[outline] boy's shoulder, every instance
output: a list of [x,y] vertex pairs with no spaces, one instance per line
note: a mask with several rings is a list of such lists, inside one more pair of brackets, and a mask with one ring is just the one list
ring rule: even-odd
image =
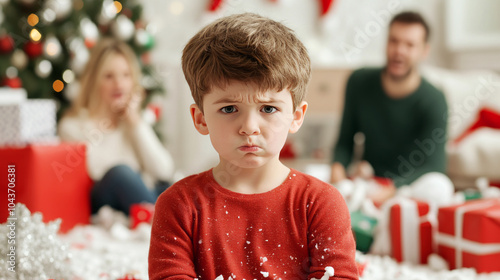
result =
[[[204,197],[207,195],[211,197],[216,193],[226,194],[217,187],[210,169],[201,173],[191,175],[175,183],[160,195],[159,200],[165,201],[166,200],[182,200],[185,202],[193,200],[193,198],[199,198]],[[281,186],[276,186],[274,194],[284,195],[283,190],[286,193],[294,193],[302,197],[308,197],[313,199],[323,195],[326,195],[330,197],[341,198],[340,194],[335,187],[315,177],[294,169],[291,169],[288,177]]]
[[174,193],[191,193],[199,187],[204,185],[209,184],[210,179],[210,175],[211,169],[210,170],[204,171],[200,173],[190,175],[176,182],[171,186],[165,190],[162,194],[166,193],[171,195]]
[[[335,187],[330,184],[323,181],[313,176],[299,171],[291,168],[291,177],[296,177],[297,179],[295,185],[304,191],[320,194],[325,192],[336,191]],[[291,179],[293,178],[288,178]]]

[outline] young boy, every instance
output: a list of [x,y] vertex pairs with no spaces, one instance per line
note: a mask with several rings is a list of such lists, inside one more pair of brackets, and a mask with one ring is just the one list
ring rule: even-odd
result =
[[219,164],[211,170],[185,178],[167,189],[158,199],[153,223],[149,256],[149,275],[151,280],[166,279],[311,279],[358,279],[355,261],[355,245],[350,228],[350,217],[344,200],[335,188],[312,177],[286,167],[279,160],[279,154],[289,133],[295,133],[302,124],[307,107],[304,97],[310,74],[310,61],[304,46],[286,26],[258,15],[246,13],[222,18],[204,28],[190,40],[183,51],[182,67],[196,104],[191,105],[190,110],[195,127],[202,135],[209,135],[212,143],[220,158]]

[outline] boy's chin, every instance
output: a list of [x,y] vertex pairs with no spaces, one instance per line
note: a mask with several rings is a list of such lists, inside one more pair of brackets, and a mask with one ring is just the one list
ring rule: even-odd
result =
[[[246,155],[244,158],[236,159],[238,160],[224,161],[226,160],[221,161],[222,165],[222,167],[232,168],[233,170],[238,168],[243,169],[256,169],[274,165],[275,164],[279,164],[279,159],[271,158],[265,158],[257,156]],[[223,162],[225,161],[226,163]]]

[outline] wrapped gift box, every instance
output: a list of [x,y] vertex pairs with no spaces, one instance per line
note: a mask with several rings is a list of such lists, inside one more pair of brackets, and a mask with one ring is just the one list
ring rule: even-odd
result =
[[378,221],[374,218],[368,216],[359,211],[354,211],[356,212],[351,213],[351,226],[356,243],[356,249],[364,253],[368,252],[373,242],[374,231]]
[[442,257],[448,261],[451,269],[466,267],[474,268],[480,273],[485,272],[500,271],[500,199],[481,199],[467,202],[463,204],[440,208],[438,214],[438,219],[439,225],[436,239],[438,246],[438,252]]
[[143,222],[148,223],[152,223],[152,221],[154,213],[154,204],[146,203],[139,203],[131,205],[130,209],[131,227],[132,229],[136,228],[139,224]]
[[[86,148],[84,144],[76,144],[62,143],[57,145],[29,145],[25,147],[0,148],[0,176],[6,180],[8,172],[7,165],[14,165],[15,186],[13,188],[15,196],[14,203],[24,203],[31,212],[42,212],[44,223],[61,217],[62,220],[60,229],[63,233],[77,224],[88,224],[91,212],[90,207],[90,190],[93,184],[87,173],[86,164]],[[8,184],[0,184],[0,195],[2,201],[7,201],[8,191]],[[0,222],[5,222],[8,216],[8,209],[6,205],[0,209]]]
[[31,99],[17,103],[5,104],[0,104],[0,132],[0,145],[20,145],[28,143],[33,143],[43,141],[54,140],[56,133],[56,105],[54,100],[44,99]]
[[0,87],[0,104],[2,105],[11,104],[15,104],[23,102],[28,99],[27,98],[27,93],[25,89],[21,88]]
[[416,264],[426,264],[428,256],[433,252],[433,231],[435,216],[430,210],[429,204],[419,201],[403,198],[393,204],[390,209],[389,228],[391,239],[392,256],[399,262],[408,262]]
[[482,198],[482,195],[480,191],[479,190],[471,189],[467,189],[463,191],[464,196],[465,200],[473,200]]

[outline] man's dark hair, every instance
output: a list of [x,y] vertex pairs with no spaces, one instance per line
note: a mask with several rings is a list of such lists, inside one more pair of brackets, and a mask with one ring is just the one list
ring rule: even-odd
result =
[[397,23],[414,24],[419,24],[423,26],[425,30],[425,42],[429,41],[430,34],[430,30],[429,26],[425,20],[422,16],[422,15],[416,12],[406,11],[407,12],[402,12],[394,16],[391,21],[389,25],[390,27],[394,23],[399,22]]

